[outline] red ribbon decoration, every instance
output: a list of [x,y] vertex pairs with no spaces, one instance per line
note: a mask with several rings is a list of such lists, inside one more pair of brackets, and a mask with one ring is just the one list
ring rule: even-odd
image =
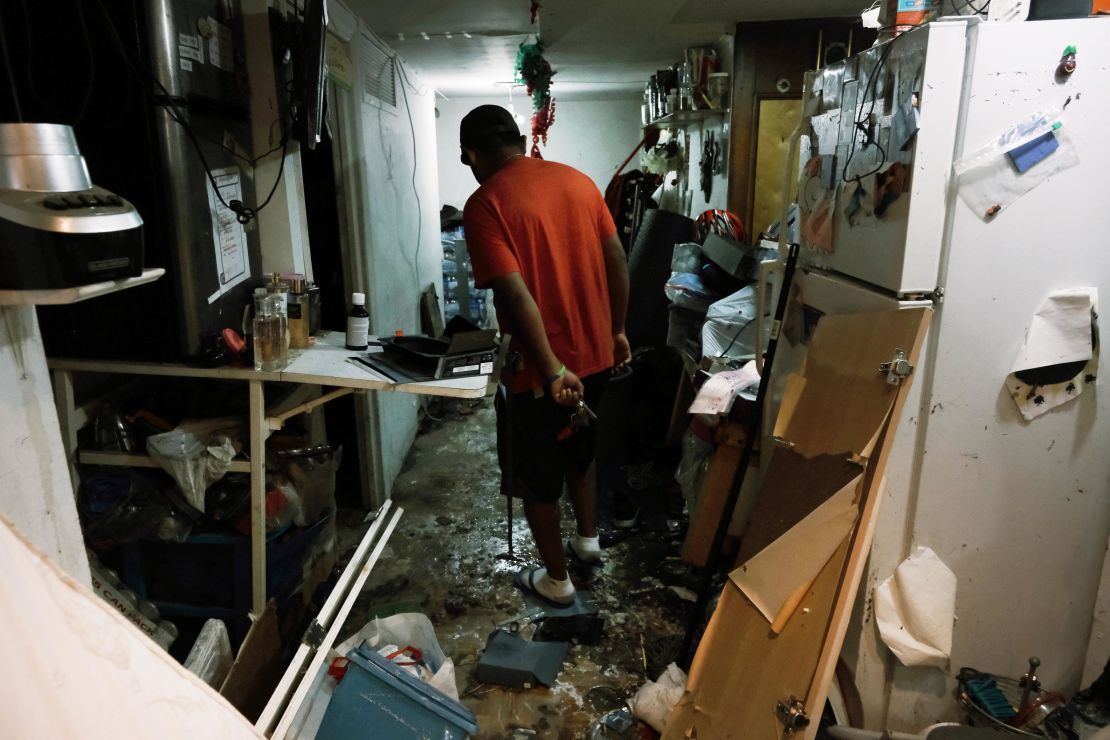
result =
[[535,26],[539,10],[541,7],[540,3],[536,0],[532,0],[531,5],[531,24]]

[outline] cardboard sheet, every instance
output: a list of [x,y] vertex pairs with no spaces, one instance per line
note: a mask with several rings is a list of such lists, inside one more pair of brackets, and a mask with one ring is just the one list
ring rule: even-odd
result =
[[1030,325],[1023,345],[1006,380],[1006,388],[1025,419],[1030,421],[1078,397],[1087,385],[1095,382],[1098,373],[1097,288],[1076,288],[1053,293],[1041,304]]
[[882,640],[905,666],[931,666],[943,668],[947,666],[952,647],[957,579],[955,575],[930,548],[919,547],[911,556],[900,564],[893,575],[876,588],[873,601],[875,615]]
[[858,516],[857,500],[862,471],[859,475],[787,532],[744,564],[729,574],[730,578],[770,623],[776,624],[785,608],[792,607],[792,597],[802,589],[808,589],[833,555],[850,534]]
[[235,708],[138,630],[108,604],[61,571],[17,533],[7,519],[0,516],[0,559],[4,564],[4,578],[0,580],[0,652],[4,657],[0,713],[4,718],[4,736],[24,738],[100,738],[155,737],[173,739],[262,737]]

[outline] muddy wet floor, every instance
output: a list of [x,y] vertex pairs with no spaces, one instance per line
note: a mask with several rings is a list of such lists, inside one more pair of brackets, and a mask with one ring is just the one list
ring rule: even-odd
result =
[[[578,589],[592,592],[606,621],[604,639],[596,646],[572,645],[554,687],[519,691],[476,683],[472,674],[493,629],[526,609],[522,596],[512,585],[512,574],[524,565],[539,564],[518,501],[513,524],[515,557],[508,557],[506,504],[499,491],[492,402],[451,402],[432,410],[442,417],[419,436],[394,487],[393,500],[405,512],[345,627],[349,635],[375,616],[414,611],[430,616],[443,651],[454,661],[461,700],[477,715],[481,738],[510,738],[514,729],[530,730],[518,736],[583,739],[595,718],[618,706],[644,682],[646,674],[655,679],[678,652],[691,597],[686,571],[677,560],[679,537],[673,513],[674,499],[654,488],[638,493],[645,514],[631,536],[605,550],[605,566],[592,572],[571,572]],[[348,556],[367,526],[361,512],[344,511],[340,513],[340,552]],[[602,471],[603,489],[625,482],[621,470],[614,465]],[[603,493],[598,504],[602,531],[608,530],[609,497]],[[565,535],[573,533],[573,518],[566,504],[563,521]]]

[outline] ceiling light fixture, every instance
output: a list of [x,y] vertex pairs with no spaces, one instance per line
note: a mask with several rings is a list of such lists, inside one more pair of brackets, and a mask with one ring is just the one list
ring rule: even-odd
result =
[[429,35],[425,32],[420,32],[421,37],[426,41],[429,41],[430,39]]
[[453,36],[451,32],[444,32],[444,37],[449,40],[453,39]]
[[465,31],[461,33],[465,38],[469,39],[473,38],[471,34]]

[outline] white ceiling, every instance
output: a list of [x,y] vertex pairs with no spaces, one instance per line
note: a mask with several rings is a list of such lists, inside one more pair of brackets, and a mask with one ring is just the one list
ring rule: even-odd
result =
[[[869,4],[867,0],[543,0],[539,24],[548,47],[547,56],[558,73],[554,80],[557,95],[578,97],[592,94],[639,93],[653,71],[679,60],[685,47],[715,42],[723,33],[730,33],[737,21],[854,15]],[[448,96],[493,94],[505,90],[513,75],[517,47],[536,29],[529,24],[529,0],[342,0],[435,87]]]

